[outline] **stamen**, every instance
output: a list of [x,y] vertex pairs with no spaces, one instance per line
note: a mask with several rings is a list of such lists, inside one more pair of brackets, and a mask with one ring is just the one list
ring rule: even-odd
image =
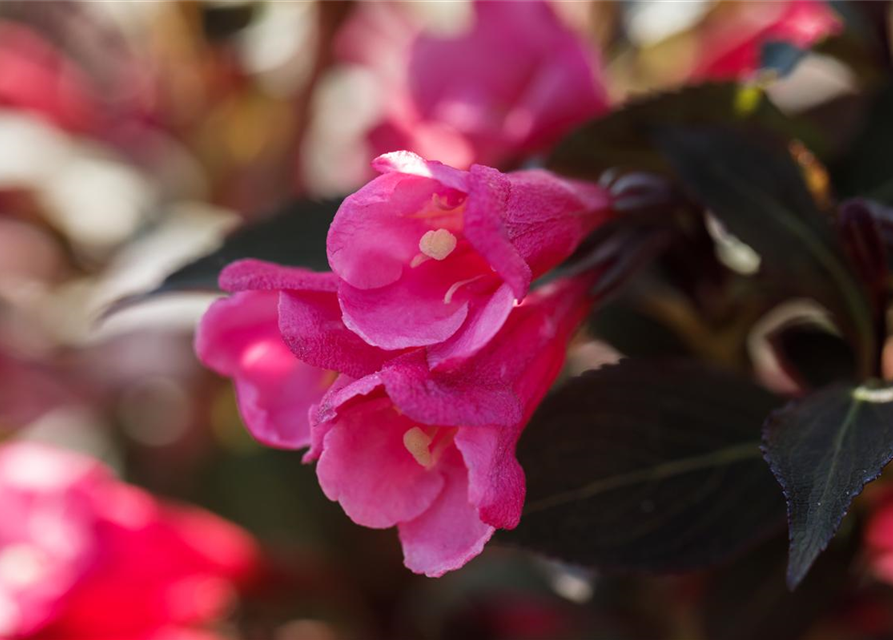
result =
[[404,446],[419,464],[423,467],[427,469],[433,466],[435,460],[430,451],[429,448],[433,438],[418,427],[413,427],[404,433],[403,440]]
[[458,428],[448,429],[440,428],[438,434],[440,437],[434,444],[431,454],[434,462],[438,460],[446,449],[453,443],[455,435],[458,431]]
[[444,304],[450,304],[454,295],[458,289],[465,285],[475,281],[483,277],[483,275],[479,275],[465,280],[459,281],[450,286],[443,299]]
[[427,231],[422,237],[419,242],[419,248],[422,254],[439,261],[443,260],[453,252],[457,244],[457,239],[451,232],[441,227],[440,229]]
[[419,252],[412,260],[410,264],[410,268],[415,268],[421,264],[429,260],[429,257]]

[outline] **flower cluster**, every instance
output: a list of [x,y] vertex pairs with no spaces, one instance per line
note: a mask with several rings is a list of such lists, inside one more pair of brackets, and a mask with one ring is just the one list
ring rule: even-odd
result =
[[590,305],[591,276],[559,280],[531,291],[531,281],[561,263],[610,212],[610,197],[598,186],[562,179],[540,169],[507,173],[476,164],[464,172],[407,152],[393,152],[375,160],[381,175],[344,200],[329,229],[327,247],[332,273],[318,273],[252,260],[234,262],[221,273],[220,286],[233,294],[215,303],[203,318],[196,337],[197,354],[207,366],[234,379],[241,413],[255,438],[277,448],[309,448],[303,460],[316,462],[321,488],[358,524],[378,528],[398,527],[408,568],[434,577],[461,566],[480,551],[496,529],[517,526],[524,498],[524,476],[513,451],[522,429],[561,369],[569,339]]

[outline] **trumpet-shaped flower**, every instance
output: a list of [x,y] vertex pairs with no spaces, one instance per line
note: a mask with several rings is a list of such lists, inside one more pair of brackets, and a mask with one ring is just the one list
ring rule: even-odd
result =
[[607,98],[598,54],[559,19],[547,2],[536,0],[527,3],[475,1],[472,25],[462,33],[446,37],[421,31],[411,42],[392,33],[412,33],[410,26],[385,30],[389,23],[404,24],[409,21],[397,11],[365,11],[346,29],[339,43],[349,56],[377,69],[388,90],[385,118],[368,134],[371,145],[379,154],[403,148],[465,169],[474,162],[495,165],[523,153],[534,152],[551,144],[576,125],[607,111]]
[[338,294],[344,323],[367,343],[389,351],[427,345],[432,366],[470,356],[489,342],[505,321],[514,305],[526,295],[532,279],[548,271],[570,255],[585,236],[608,217],[609,195],[595,185],[566,180],[540,169],[506,174],[476,164],[467,173],[407,152],[394,152],[376,159],[375,166],[383,174],[343,201],[330,228],[327,247],[330,265],[340,279]]
[[397,525],[408,568],[434,577],[462,566],[480,552],[496,528],[513,528],[519,521],[524,498],[524,474],[515,457],[515,446],[522,429],[562,367],[568,339],[588,307],[584,281],[576,280],[563,282],[533,293],[511,313],[502,328],[478,354],[447,367],[431,370],[421,349],[412,351],[386,362],[381,371],[358,379],[341,377],[324,397],[313,419],[311,448],[305,460],[319,460],[317,470],[320,484],[329,499],[338,500],[350,518],[359,524],[380,529]]

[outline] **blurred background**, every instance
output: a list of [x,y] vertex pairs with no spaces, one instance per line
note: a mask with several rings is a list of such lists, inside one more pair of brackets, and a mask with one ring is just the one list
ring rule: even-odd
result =
[[[371,135],[399,90],[406,48],[417,33],[462,34],[474,16],[468,2],[44,2],[0,0],[0,435],[7,446],[34,441],[97,458],[124,480],[145,490],[139,499],[217,514],[244,529],[248,569],[227,576],[227,591],[206,613],[127,631],[127,637],[305,640],[378,639],[625,639],[750,637],[729,603],[762,598],[761,614],[785,617],[772,592],[736,579],[605,577],[492,545],[467,568],[434,581],[404,570],[396,535],[355,526],[318,489],[313,468],[301,464],[299,455],[256,445],[240,423],[230,383],[201,368],[192,352],[192,329],[213,295],[181,294],[155,298],[100,320],[103,310],[121,297],[150,289],[176,268],[214,248],[229,230],[263,218],[296,198],[327,198],[348,194],[371,177],[369,163],[379,150]],[[803,3],[627,2],[552,2],[559,19],[601,60],[598,80],[612,105],[649,90],[671,89],[693,79],[723,76],[721,49],[751,48]],[[860,577],[858,597],[837,597],[833,607],[805,596],[799,605],[824,614],[806,625],[813,638],[893,638],[890,592],[880,580]],[[769,89],[779,106],[796,111],[857,91],[857,74],[834,59],[815,55]],[[5,555],[16,536],[0,525],[0,583],[23,583],[22,553]],[[64,632],[18,631],[23,638],[125,638],[124,631],[91,631],[89,616]],[[599,343],[580,343],[569,365],[581,369],[615,357]],[[0,481],[2,517],[28,511]],[[791,27],[796,35],[829,28],[814,16]],[[0,587],[0,632],[15,619]],[[195,546],[215,545],[221,532],[209,528]],[[715,68],[704,67],[705,50],[715,52]],[[198,601],[200,592],[188,588],[177,596]],[[784,545],[772,540],[770,552],[783,557]],[[140,552],[152,557],[150,543],[140,542]],[[142,574],[123,574],[120,585]]]

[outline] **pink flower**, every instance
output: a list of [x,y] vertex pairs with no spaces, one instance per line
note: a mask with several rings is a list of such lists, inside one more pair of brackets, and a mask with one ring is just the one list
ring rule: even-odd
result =
[[224,612],[237,585],[250,577],[258,560],[255,546],[245,532],[200,509],[161,504],[144,491],[116,481],[104,467],[90,458],[40,445],[19,442],[0,447],[0,508],[5,516],[0,523],[0,634],[7,638],[45,638],[51,640],[149,637],[153,634],[188,637],[184,627],[213,620]]
[[213,303],[202,319],[196,332],[195,347],[199,359],[212,370],[233,379],[241,416],[252,435],[263,443],[279,448],[303,448],[310,444],[309,411],[321,398],[336,377],[332,370],[359,376],[378,370],[387,354],[365,343],[341,324],[336,292],[338,280],[332,273],[322,274],[255,260],[243,260],[231,264],[221,273],[220,286],[234,294]]
[[503,174],[492,168],[475,165],[466,173],[407,152],[395,152],[379,157],[373,165],[383,174],[343,201],[330,228],[327,246],[330,266],[339,277],[338,296],[345,325],[369,344],[387,350],[428,346],[430,363],[436,367],[450,360],[468,357],[484,346],[502,326],[515,303],[526,295],[532,279],[550,270],[571,254],[585,236],[608,217],[609,196],[595,185],[565,180],[540,169]]
[[706,30],[701,43],[701,51],[692,76],[696,79],[734,79],[749,75],[759,68],[761,48],[765,43],[773,41],[785,41],[802,48],[808,47],[825,37],[839,32],[843,25],[828,3],[822,0],[784,0],[780,2],[769,2],[741,3],[735,6],[735,15],[723,14],[713,27]]
[[600,67],[595,52],[589,49],[557,17],[545,1],[514,3],[480,1],[475,3],[475,24],[467,34],[457,38],[443,39],[425,35],[415,42],[410,56],[409,87],[422,120],[442,122],[466,136],[476,150],[478,162],[490,163],[509,154],[535,150],[552,143],[572,127],[607,110],[607,99],[601,78],[595,76]]
[[496,528],[513,528],[519,521],[524,498],[524,475],[513,453],[521,430],[559,372],[563,362],[568,339],[588,307],[584,280],[566,281],[533,293],[511,313],[498,334],[477,354],[452,366],[431,371],[422,350],[414,350],[385,363],[381,371],[358,379],[342,376],[324,397],[313,422],[311,448],[304,460],[318,460],[317,472],[322,489],[330,499],[339,501],[349,517],[359,524],[376,528],[398,527],[407,568],[434,577],[460,567],[480,552]]
[[[501,2],[479,1],[474,4],[474,23],[468,31],[456,37],[441,38],[424,32],[409,40],[417,27],[397,10],[361,9],[356,19],[347,25],[338,43],[343,56],[374,68],[388,93],[385,119],[369,133],[369,140],[376,154],[404,148],[464,169],[474,162],[495,165],[513,157],[549,146],[574,126],[607,111],[607,99],[597,54],[560,20],[545,1]],[[402,68],[394,60],[405,61]]]

